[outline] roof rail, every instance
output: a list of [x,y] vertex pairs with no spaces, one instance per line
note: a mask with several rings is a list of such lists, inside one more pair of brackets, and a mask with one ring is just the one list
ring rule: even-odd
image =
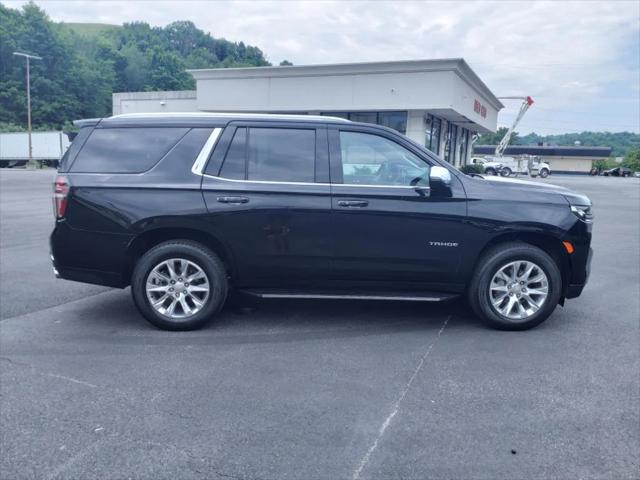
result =
[[319,115],[290,114],[268,113],[231,112],[155,112],[151,113],[136,113],[120,114],[108,118],[111,119],[119,119],[152,118],[181,117],[219,118],[226,118],[235,117],[244,118],[248,117],[255,118],[293,120],[307,120],[324,121],[328,120],[346,122],[350,122],[349,120],[339,117]]

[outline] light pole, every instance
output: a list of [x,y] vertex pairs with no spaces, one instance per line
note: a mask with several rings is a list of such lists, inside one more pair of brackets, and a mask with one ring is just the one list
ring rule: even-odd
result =
[[29,163],[31,164],[32,160],[32,140],[31,133],[32,135],[31,116],[31,107],[30,84],[30,59],[38,60],[42,60],[42,57],[37,56],[19,52],[13,52],[13,55],[17,56],[21,56],[26,58],[26,87],[27,93],[28,135]]

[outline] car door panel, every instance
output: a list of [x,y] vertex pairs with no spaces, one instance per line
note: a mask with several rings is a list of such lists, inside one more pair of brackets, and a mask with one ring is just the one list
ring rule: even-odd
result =
[[[454,176],[446,192],[441,189],[428,190],[408,186],[355,185],[332,183],[337,176],[340,181],[340,150],[334,143],[340,140],[335,131],[330,134],[331,142],[332,199],[334,238],[334,278],[363,285],[376,285],[399,289],[420,288],[456,288],[455,284],[459,283],[458,270],[460,258],[459,249],[464,247],[463,233],[466,214],[466,198],[462,187]],[[363,202],[358,207],[348,202]]]
[[284,287],[288,284],[306,283],[329,276],[329,259],[327,254],[331,249],[327,223],[331,206],[329,186],[264,185],[241,182],[229,182],[205,177],[203,181],[203,193],[208,212],[208,220],[227,242],[233,252],[238,276],[236,284],[248,287],[259,286]]
[[[329,278],[332,241],[330,237],[331,207],[330,186],[325,182],[252,181],[243,179],[227,179],[214,175],[210,172],[203,177],[202,190],[208,211],[207,220],[226,240],[232,250],[238,278],[233,279],[236,286],[245,287],[300,288]],[[325,128],[316,128],[316,163],[323,162],[327,165],[316,166],[316,172],[328,172],[328,161],[326,134]],[[235,125],[242,129],[252,125]]]

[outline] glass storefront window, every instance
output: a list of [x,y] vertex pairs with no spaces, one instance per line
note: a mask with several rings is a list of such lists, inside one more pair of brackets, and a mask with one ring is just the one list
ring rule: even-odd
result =
[[373,124],[377,124],[377,112],[349,112],[349,120],[356,122],[369,123]]
[[453,165],[455,161],[456,143],[458,127],[454,124],[450,123],[449,122],[447,131],[445,147],[445,153],[444,157],[447,162]]
[[425,147],[433,152],[437,155],[439,154],[440,143],[441,127],[441,119],[440,119],[429,114],[429,124],[426,129],[426,134]]
[[392,128],[403,134],[406,133],[407,121],[407,111],[390,111],[380,112],[372,111],[370,112],[322,112],[321,115],[331,116],[343,118],[356,122],[376,124]]
[[407,112],[403,111],[399,111],[395,112],[379,112],[377,124],[384,126],[394,129],[402,133],[406,133],[407,121]]
[[459,149],[459,165],[465,165],[467,158],[467,153],[469,138],[469,130],[461,128],[460,140]]
[[322,112],[321,115],[326,116],[338,117],[339,118],[348,119],[348,112]]

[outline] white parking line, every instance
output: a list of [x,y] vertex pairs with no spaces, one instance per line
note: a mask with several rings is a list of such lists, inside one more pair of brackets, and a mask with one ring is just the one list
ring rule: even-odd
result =
[[440,337],[447,324],[451,317],[450,314],[445,320],[432,343],[428,347],[419,362],[413,373],[404,387],[401,391],[399,396],[392,408],[391,412],[386,418],[382,424],[374,441],[366,453],[361,460],[357,468],[352,475],[352,480],[358,480],[369,462],[372,455],[375,451],[386,430],[398,412],[402,402],[409,390],[414,380],[423,367],[433,347]]

